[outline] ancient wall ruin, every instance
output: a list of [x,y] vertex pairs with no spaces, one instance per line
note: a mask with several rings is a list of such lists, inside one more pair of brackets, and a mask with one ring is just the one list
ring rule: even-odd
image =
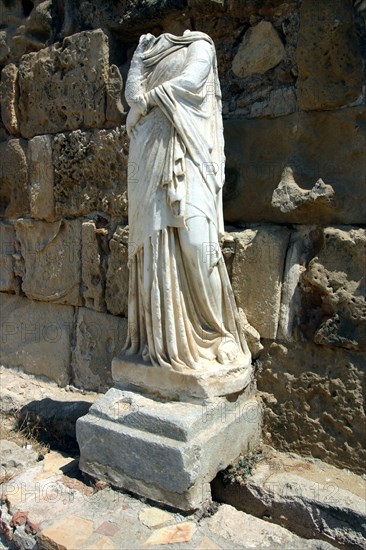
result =
[[0,239],[1,363],[47,376],[59,384],[103,391],[111,385],[110,362],[123,344],[127,327],[128,248],[126,176],[128,141],[124,128],[126,106],[122,91],[132,53],[142,32],[182,34],[186,28],[207,32],[216,43],[222,90],[227,162],[224,211],[228,232],[223,248],[243,322],[256,361],[258,384],[265,406],[265,438],[278,448],[297,451],[361,472],[366,459],[364,354],[366,347],[365,257],[366,232],[366,116],[365,107],[366,5],[364,0],[304,0],[300,1],[264,0],[141,0],[123,1],[0,0],[1,119],[0,123],[1,205]]

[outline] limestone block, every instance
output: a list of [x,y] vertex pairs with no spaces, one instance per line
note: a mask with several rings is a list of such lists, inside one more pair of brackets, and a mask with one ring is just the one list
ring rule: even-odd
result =
[[362,547],[366,539],[366,511],[364,497],[366,493],[366,480],[346,470],[340,470],[317,459],[277,452],[266,447],[261,461],[255,466],[251,475],[241,485],[234,483],[225,486],[218,477],[214,481],[213,492],[217,499],[233,505],[238,509],[262,519],[264,513],[269,514],[271,523],[279,524],[299,536],[309,539],[325,540],[332,544],[350,548]]
[[17,107],[19,93],[18,86],[18,68],[13,64],[8,64],[1,72],[0,94],[1,116],[2,120],[9,134],[14,135],[19,135],[18,112],[18,105]]
[[69,383],[69,366],[71,349],[70,344],[74,311],[73,307],[36,302],[21,297],[0,293],[1,326],[1,340],[0,361],[5,365],[13,367],[21,367],[30,374],[43,375],[63,386]]
[[105,119],[105,102],[106,86],[108,81],[109,57],[108,39],[101,29],[93,31],[85,31],[64,39],[62,43],[45,48],[36,53],[27,54],[22,57],[19,66],[19,94],[20,128],[22,136],[29,138],[37,134],[54,133],[66,130],[74,130],[81,127],[96,127],[103,126]]
[[24,141],[16,139],[11,139],[0,144],[0,156],[1,160],[0,167],[0,201],[1,213],[4,217],[12,219],[22,216],[28,213],[30,208],[29,200],[28,181],[28,172],[26,154],[26,145]]
[[259,442],[261,422],[261,406],[254,397],[237,398],[229,402],[224,398],[203,402],[198,401],[194,403],[162,402],[133,393],[112,388],[91,407],[89,414],[79,419],[76,425],[77,437],[80,448],[80,468],[90,475],[154,500],[184,510],[194,510],[210,499],[209,483],[217,473],[239,455],[242,448],[251,448]]
[[38,300],[74,305],[82,305],[80,293],[81,265],[81,224],[79,220],[64,220],[51,223],[21,219],[15,224],[17,237],[20,242],[20,249],[24,264],[24,274],[22,284],[22,290],[30,298]]
[[257,330],[262,338],[276,339],[280,310],[282,281],[285,257],[289,238],[289,232],[286,228],[278,226],[259,226],[259,227],[238,232],[232,234],[235,241],[235,254],[232,267],[232,286],[237,303],[244,311],[250,324]]
[[127,316],[128,310],[128,290],[129,272],[127,263],[128,261],[128,228],[119,225],[109,243],[110,252],[108,258],[108,267],[106,279],[106,302],[108,310],[113,314]]
[[12,224],[4,222],[0,222],[0,292],[7,292],[16,293],[18,286],[14,271],[14,258],[13,256],[15,252],[15,231]]
[[352,4],[346,0],[325,0],[321,4],[316,0],[309,0],[301,4],[300,13],[300,25],[296,55],[298,69],[297,94],[300,108],[304,110],[327,109],[335,109],[353,102],[359,98],[362,92],[362,59],[354,21]]
[[29,172],[30,202],[31,217],[37,219],[42,219],[48,221],[53,221],[55,217],[54,208],[54,195],[53,188],[54,180],[52,156],[52,136],[44,135],[42,136],[37,136],[30,140],[28,144]]
[[349,350],[303,342],[293,342],[289,345],[265,342],[265,350],[260,354],[261,370],[258,374],[258,388],[264,401],[264,432],[268,441],[279,450],[295,452],[304,455],[311,455],[341,468],[348,468],[361,475],[365,472],[366,452],[366,443],[364,401],[364,360],[362,354]]
[[[366,188],[365,184],[366,162],[366,136],[365,127],[366,115],[364,107],[355,107],[334,111],[306,113],[301,112],[273,119],[225,120],[226,182],[224,188],[224,217],[227,222],[257,223],[259,222],[309,224],[364,224],[366,217]],[[281,179],[285,166],[292,168],[295,180],[303,190],[311,190],[317,180],[321,179],[335,191],[331,202],[318,202],[313,207],[305,205],[287,212],[282,212],[271,204],[273,193]]]
[[79,308],[76,329],[76,341],[72,356],[72,367],[74,375],[74,382],[77,386],[87,389],[100,391],[104,391],[112,385],[111,368],[111,364],[112,358],[120,352],[125,342],[127,334],[127,320],[110,315],[101,313],[85,308]]
[[262,21],[254,27],[249,28],[245,35],[233,60],[232,69],[235,74],[241,78],[256,74],[261,74],[266,72],[279,64],[285,56],[285,49],[276,31],[270,22],[266,21]]
[[96,211],[120,218],[127,215],[127,135],[122,127],[110,130],[83,131],[79,130],[65,134],[58,134],[55,138],[53,144],[53,153],[55,172],[55,189],[56,213],[60,216],[79,216]]
[[309,263],[306,271],[302,273],[303,297],[303,319],[305,327],[304,332],[309,337],[313,336],[314,343],[357,350],[366,350],[366,288],[364,279],[366,271],[366,230],[354,227],[328,227],[321,230],[321,246]]
[[98,311],[105,311],[104,286],[105,288],[105,259],[103,256],[99,239],[105,237],[102,233],[108,234],[108,231],[104,229],[97,229],[94,221],[89,220],[82,223],[82,294],[86,307],[94,309]]

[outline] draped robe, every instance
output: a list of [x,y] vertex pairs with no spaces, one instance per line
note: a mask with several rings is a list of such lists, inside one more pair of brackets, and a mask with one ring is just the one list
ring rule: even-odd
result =
[[229,342],[237,348],[239,360],[250,355],[240,328],[238,314],[229,279],[219,245],[219,239],[223,234],[222,193],[225,160],[221,111],[221,95],[217,73],[215,49],[210,38],[203,33],[190,32],[181,37],[166,34],[156,39],[152,37],[146,50],[139,46],[132,60],[126,87],[126,97],[133,110],[136,96],[144,94],[150,107],[131,131],[128,173],[129,224],[129,282],[128,335],[124,350],[127,355],[140,355],[154,365],[181,371],[188,369],[206,369],[217,363],[220,346]]

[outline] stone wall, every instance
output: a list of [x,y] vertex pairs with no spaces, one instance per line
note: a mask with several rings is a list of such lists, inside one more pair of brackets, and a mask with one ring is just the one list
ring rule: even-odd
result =
[[366,231],[366,125],[365,94],[366,6],[363,0],[284,1],[280,0],[187,0],[118,2],[91,0],[76,3],[69,0],[0,0],[1,119],[0,124],[0,241],[1,361],[8,366],[19,366],[29,372],[47,376],[61,384],[102,391],[111,385],[110,362],[123,344],[127,326],[128,250],[126,175],[128,143],[124,127],[126,106],[122,90],[131,57],[141,32],[181,34],[187,27],[209,33],[215,41],[222,89],[227,162],[224,210],[228,233],[222,247],[257,368],[258,384],[265,406],[265,438],[278,448],[306,453],[361,472],[366,459],[364,358],[366,345],[365,259]]

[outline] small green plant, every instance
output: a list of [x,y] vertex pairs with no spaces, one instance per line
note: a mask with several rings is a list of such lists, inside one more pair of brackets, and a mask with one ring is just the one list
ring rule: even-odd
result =
[[262,449],[258,448],[247,452],[249,453],[245,455],[240,455],[237,462],[227,468],[223,473],[223,484],[231,484],[235,482],[243,485],[246,479],[252,475],[253,470],[257,464],[265,458]]

